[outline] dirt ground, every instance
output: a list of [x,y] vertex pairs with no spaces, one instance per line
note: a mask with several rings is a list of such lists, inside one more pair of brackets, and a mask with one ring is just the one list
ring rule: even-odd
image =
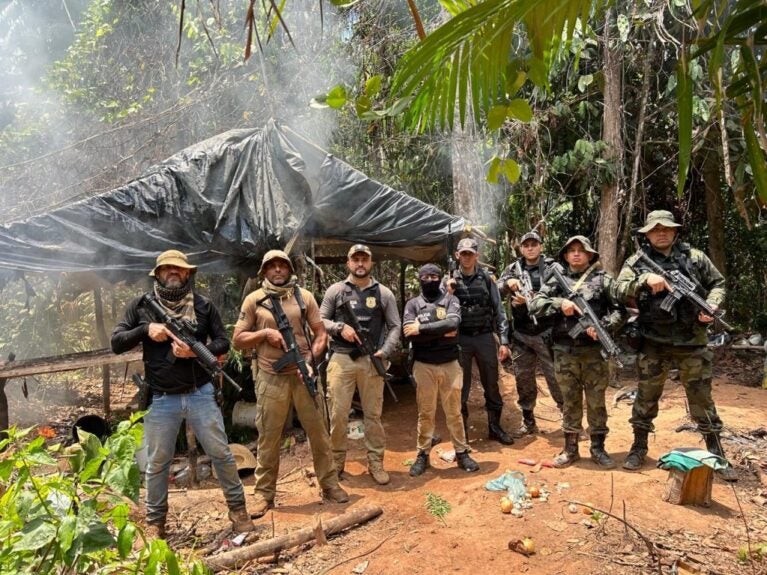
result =
[[[767,560],[738,561],[738,551],[767,541],[767,479],[762,483],[760,466],[767,468],[767,440],[764,436],[767,390],[735,384],[758,373],[756,364],[724,358],[718,365],[713,394],[726,427],[723,443],[741,478],[734,486],[715,478],[710,508],[673,505],[661,500],[669,472],[655,468],[656,458],[675,447],[703,447],[703,441],[690,427],[681,383],[668,379],[645,469],[632,473],[619,468],[631,445],[630,402],[614,398],[636,385],[632,377],[621,378],[622,389],[608,388],[607,398],[610,431],[606,447],[620,465],[615,471],[601,471],[588,458],[588,440],[580,444],[582,461],[564,470],[520,464],[519,459],[549,460],[560,451],[563,441],[559,415],[552,400],[542,391],[536,411],[541,432],[507,447],[486,440],[486,421],[481,390],[477,382],[471,396],[470,443],[481,471],[469,474],[440,459],[437,453],[451,449],[441,413],[438,418],[438,432],[445,440],[432,451],[432,468],[419,478],[410,478],[407,470],[415,455],[416,408],[414,390],[408,385],[394,386],[400,401],[395,404],[387,393],[383,419],[387,437],[385,466],[393,478],[388,486],[376,486],[366,472],[363,440],[351,441],[344,485],[352,497],[348,504],[321,504],[307,444],[288,439],[283,454],[275,509],[257,522],[258,532],[250,535],[245,544],[312,525],[317,513],[325,519],[367,505],[379,505],[384,513],[375,520],[331,538],[327,546],[308,544],[282,552],[275,562],[254,561],[240,568],[240,573],[322,574],[329,573],[401,574],[442,575],[446,573],[612,574],[661,573],[767,573]],[[176,549],[196,549],[198,554],[218,551],[230,534],[223,497],[214,481],[207,481],[201,490],[176,490],[170,495],[169,541]],[[69,426],[61,423],[100,403],[99,388],[56,396],[57,407],[53,411],[34,408],[42,393],[33,389],[27,401],[18,396],[18,386],[11,399],[11,414],[26,413],[18,420],[49,413],[49,423],[66,435]],[[521,517],[500,513],[500,493],[485,490],[485,483],[507,470],[522,471],[528,488],[536,486],[550,492],[547,502],[534,498]],[[505,428],[516,429],[520,423],[513,376],[503,374]],[[425,508],[429,492],[450,504],[450,510],[441,520]],[[526,537],[533,539],[536,553],[528,557],[508,549],[509,542]],[[571,501],[582,502],[625,519],[642,537],[616,519],[568,506]],[[113,385],[113,403],[128,402],[133,390]],[[244,479],[249,499],[252,495],[253,476]],[[647,543],[654,544],[660,555],[650,556]],[[65,399],[69,396],[80,398],[67,408]],[[541,377],[538,388],[546,389]]]

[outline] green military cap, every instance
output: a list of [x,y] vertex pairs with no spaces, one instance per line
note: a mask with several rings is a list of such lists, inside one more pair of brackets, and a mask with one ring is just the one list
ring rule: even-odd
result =
[[676,223],[673,215],[671,212],[664,210],[654,210],[649,213],[646,218],[645,225],[637,231],[644,234],[648,232],[658,225],[662,225],[669,228],[674,228],[681,227],[681,224]]
[[569,245],[575,242],[581,243],[585,251],[594,255],[593,261],[599,258],[599,254],[592,246],[590,240],[586,237],[582,235],[576,235],[571,237],[570,237],[559,251],[558,255],[559,259],[564,260],[564,256],[567,249]]

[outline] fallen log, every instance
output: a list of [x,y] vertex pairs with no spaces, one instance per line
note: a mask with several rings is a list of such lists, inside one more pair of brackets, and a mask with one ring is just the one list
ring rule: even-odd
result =
[[20,360],[0,366],[0,378],[8,379],[26,376],[60,372],[106,365],[132,362],[140,360],[142,356],[141,347],[137,349],[120,355],[116,355],[108,349],[76,353],[50,357]]
[[[314,521],[311,526],[300,529],[291,533],[255,543],[239,549],[221,554],[211,558],[206,561],[208,567],[215,572],[234,568],[254,559],[275,554],[283,550],[303,544],[314,539],[316,534]],[[378,506],[366,506],[358,509],[349,511],[341,515],[322,521],[323,532],[325,536],[333,535],[353,526],[366,522],[382,514],[382,508]]]

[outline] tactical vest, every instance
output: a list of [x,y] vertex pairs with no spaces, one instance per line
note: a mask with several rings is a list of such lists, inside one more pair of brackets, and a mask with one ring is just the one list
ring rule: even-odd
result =
[[[670,325],[678,323],[682,325],[692,326],[696,323],[698,314],[696,307],[684,297],[679,301],[668,311],[661,309],[662,302],[668,295],[667,290],[654,295],[648,288],[644,287],[637,296],[637,306],[640,312],[639,317],[640,324]],[[665,270],[670,271],[677,270],[699,284],[698,277],[694,274],[689,257],[690,249],[687,244],[682,244],[673,247],[668,258],[654,250],[648,250],[648,255]],[[637,275],[645,273],[654,273],[640,257],[632,266]],[[697,294],[705,299],[706,295],[699,285]]]
[[[362,329],[369,333],[370,339],[377,350],[382,343],[385,321],[380,290],[380,284],[376,284],[372,289],[363,290],[345,283],[343,297],[351,301],[351,305]],[[343,339],[340,334],[332,336],[331,341],[332,350],[347,354],[357,350],[358,346]],[[342,313],[340,319],[347,323]]]
[[[576,293],[584,297],[598,318],[602,319],[607,314],[609,304],[606,293],[604,293],[604,284],[605,270],[592,271],[586,280],[582,282]],[[566,316],[562,314],[554,325],[552,335],[553,340],[558,343],[562,343],[566,345],[579,345],[590,344],[599,345],[583,331],[574,342],[568,332],[578,324],[579,315]],[[568,271],[564,275],[571,289],[582,276],[583,272],[572,274]],[[562,295],[561,289],[558,295]]]
[[[549,329],[553,324],[553,316],[541,318],[537,318],[537,326],[532,320],[530,316],[526,305],[519,306],[511,306],[511,314],[513,321],[513,325],[509,328],[528,335],[537,335]],[[544,272],[547,266],[555,262],[552,258],[545,258],[542,254],[537,264],[529,267],[526,263],[524,257],[518,259],[519,269],[516,263],[513,264],[514,276],[518,279],[522,279],[519,270],[527,271],[530,277],[534,292],[539,292],[543,281]]]
[[475,275],[470,278],[467,286],[463,274],[457,269],[453,276],[456,281],[456,286],[454,293],[461,303],[461,320],[459,332],[463,335],[475,335],[493,331],[493,322],[494,312],[490,288],[490,277],[480,268]]
[[[457,336],[447,337],[443,335],[436,337],[424,333],[411,338],[413,349],[413,358],[417,361],[432,364],[446,363],[458,359],[459,353],[458,340]],[[416,298],[418,309],[416,320],[422,325],[437,322],[446,319],[448,310],[448,303],[450,299],[450,294],[445,293],[434,302],[430,302],[421,295]]]

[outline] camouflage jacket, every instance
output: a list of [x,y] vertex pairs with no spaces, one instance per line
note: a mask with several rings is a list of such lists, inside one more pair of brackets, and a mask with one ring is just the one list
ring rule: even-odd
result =
[[[608,331],[615,333],[625,322],[627,315],[625,308],[619,305],[615,295],[615,282],[611,276],[601,269],[594,269],[589,272],[588,276],[581,281],[582,272],[574,272],[567,266],[562,272],[572,288],[579,282],[577,293],[583,296],[588,302],[596,314],[601,318],[601,322]],[[599,345],[599,341],[594,341],[583,332],[574,343],[571,339],[567,342],[567,333],[577,320],[577,316],[567,317],[561,313],[564,291],[552,275],[547,282],[535,296],[530,304],[531,312],[538,317],[545,317],[554,316],[554,324],[552,338],[555,344]]]
[[[659,312],[659,302],[668,295],[665,291],[653,296],[645,284],[650,271],[637,254],[633,254],[624,264],[616,282],[616,293],[621,302],[640,308],[639,325],[642,336],[654,342],[682,346],[702,346],[707,344],[706,325],[697,320],[698,310],[684,298],[677,303],[671,313]],[[700,294],[712,306],[721,307],[725,299],[725,279],[704,253],[684,243],[679,243],[674,246],[670,255],[666,256],[649,247],[644,250],[657,263],[668,270],[679,270],[699,284]]]

